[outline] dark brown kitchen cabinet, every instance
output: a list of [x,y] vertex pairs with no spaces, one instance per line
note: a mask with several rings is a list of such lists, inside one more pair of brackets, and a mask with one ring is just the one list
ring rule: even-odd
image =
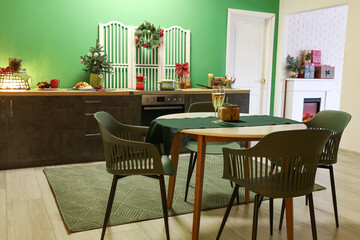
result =
[[3,162],[7,161],[7,153],[8,155],[7,146],[7,110],[6,99],[2,97],[0,97],[0,106],[1,110],[0,117],[0,167]]
[[81,162],[98,161],[103,159],[103,154],[101,138],[98,127],[94,118],[94,113],[98,111],[107,111],[120,121],[125,123],[140,125],[141,103],[141,96],[12,96],[0,97],[0,169],[17,168]]
[[[82,162],[99,161],[103,160],[103,153],[101,137],[93,114],[98,111],[107,111],[119,121],[126,124],[141,125],[141,95],[77,95],[39,96],[23,96],[19,94],[12,96],[0,96],[0,169],[18,168]],[[249,106],[249,93],[227,93],[228,101],[240,106],[241,112],[248,112]],[[211,101],[211,92],[199,94],[185,94],[185,112],[192,102]]]
[[51,142],[50,125],[47,120],[48,116],[47,112],[48,108],[46,104],[43,104],[42,98],[24,97],[3,97],[1,100],[2,109],[1,114],[1,131],[2,138],[1,143],[6,142],[2,148],[3,152],[0,163],[0,168],[4,168],[23,167],[35,165],[43,160],[51,159],[51,151],[49,148],[49,142]]

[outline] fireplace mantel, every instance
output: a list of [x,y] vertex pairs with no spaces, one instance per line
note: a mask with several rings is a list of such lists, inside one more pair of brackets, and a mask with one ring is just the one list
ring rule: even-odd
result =
[[302,121],[304,98],[321,98],[320,111],[324,110],[335,109],[336,97],[335,91],[336,87],[336,83],[334,79],[313,79],[291,78],[286,78],[285,85],[285,90],[284,117],[292,119],[298,121]]

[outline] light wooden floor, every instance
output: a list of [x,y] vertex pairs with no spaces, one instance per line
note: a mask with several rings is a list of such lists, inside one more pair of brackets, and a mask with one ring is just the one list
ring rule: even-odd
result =
[[[38,240],[65,239],[100,239],[101,230],[94,230],[71,234],[67,233],[54,200],[53,196],[41,168],[29,168],[12,170],[0,171],[0,239],[18,240],[34,239]],[[338,201],[340,228],[336,230],[333,214],[329,179],[327,170],[319,169],[316,182],[326,186],[327,190],[314,193],[315,210],[318,234],[318,239],[359,239],[360,233],[360,156],[353,155],[342,152],[339,156],[339,161],[335,168],[335,173]],[[138,240],[155,239],[166,239],[162,219],[158,219],[108,228],[106,239],[134,239]],[[253,203],[233,208],[221,239],[251,239]],[[282,231],[277,230],[281,200],[275,200],[274,218],[275,222],[273,238],[269,236],[268,202],[264,202],[259,213],[258,239],[286,239],[286,231],[285,226]],[[304,198],[299,198],[294,201],[295,225],[295,239],[312,239],[308,208],[304,203]],[[223,216],[225,208],[202,212],[200,238],[206,240],[215,238]],[[171,240],[191,239],[192,214],[188,214],[170,218],[170,230]]]

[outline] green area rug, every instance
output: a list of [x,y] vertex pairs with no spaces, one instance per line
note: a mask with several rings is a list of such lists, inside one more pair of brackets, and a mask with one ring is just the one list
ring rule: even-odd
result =
[[[113,175],[106,172],[105,163],[100,163],[80,166],[58,167],[45,168],[44,172],[52,189],[60,211],[67,227],[70,232],[75,232],[93,229],[102,227],[104,218]],[[145,220],[159,218],[163,216],[161,204],[161,198],[158,180],[140,176],[131,176],[119,180],[116,193],[110,220],[110,226]],[[229,181],[222,179],[222,156],[215,156],[207,155],[206,158],[202,209],[205,210],[223,207],[227,206],[232,190]],[[188,197],[188,202],[184,202],[185,186],[189,155],[184,155],[179,158],[178,172],[174,196],[173,208],[169,212],[170,216],[178,215],[193,212],[194,189],[190,187]],[[240,187],[240,202],[244,204],[244,189]],[[315,190],[321,190],[325,188],[316,184]],[[194,175],[193,177],[190,186],[194,185]],[[167,176],[164,182],[168,182]],[[253,200],[253,194],[251,194],[251,200]]]

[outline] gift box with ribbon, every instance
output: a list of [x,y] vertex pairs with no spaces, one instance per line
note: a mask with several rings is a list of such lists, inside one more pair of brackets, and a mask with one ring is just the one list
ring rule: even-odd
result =
[[322,66],[315,67],[315,78],[329,79],[333,79],[334,77],[335,69],[336,68],[329,65],[320,65]]

